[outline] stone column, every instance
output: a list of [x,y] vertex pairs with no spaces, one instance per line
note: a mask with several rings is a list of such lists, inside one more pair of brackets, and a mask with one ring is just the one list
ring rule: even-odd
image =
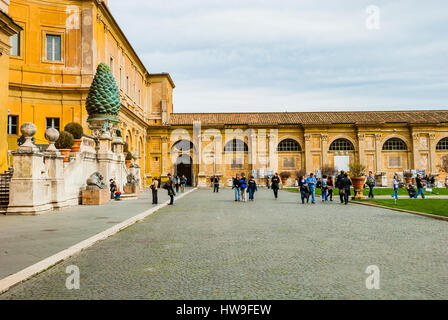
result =
[[328,134],[321,134],[321,140],[322,162],[321,167],[328,165],[329,165],[328,160]]
[[312,148],[311,141],[312,135],[310,134],[306,134],[304,135],[305,143],[305,169],[307,173],[311,172],[313,171],[312,156],[311,150]]
[[50,183],[47,179],[47,171],[43,159],[44,156],[32,142],[32,138],[37,130],[35,125],[31,123],[24,123],[21,127],[21,131],[27,141],[13,153],[14,173],[10,185],[10,199],[7,211],[7,215],[35,215],[52,209],[50,197],[51,192]]

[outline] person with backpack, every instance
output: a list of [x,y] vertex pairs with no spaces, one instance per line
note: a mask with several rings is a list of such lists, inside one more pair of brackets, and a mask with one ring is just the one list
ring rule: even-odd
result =
[[239,184],[240,179],[239,174],[238,175],[237,173],[235,178],[233,178],[232,190],[233,189],[235,193],[235,202],[238,201],[240,201],[240,189]]
[[344,201],[344,204],[347,205],[349,200],[349,197],[351,193],[351,189],[352,183],[350,178],[349,180],[347,173],[344,173],[344,175],[342,179],[341,180],[340,188],[340,192],[342,192]]
[[306,198],[307,203],[309,203],[310,193],[310,191],[308,185],[307,186],[306,181],[303,176],[300,176],[298,180],[298,185],[300,189],[302,204],[304,204]]
[[280,179],[278,173],[275,173],[271,180],[271,189],[273,190],[276,201],[278,198],[278,194],[280,182]]
[[117,186],[114,180],[115,179],[110,179],[110,187],[111,199],[112,201],[115,197],[115,193],[117,190]]
[[310,190],[310,193],[312,197],[312,204],[315,204],[315,189],[317,182],[316,178],[314,177],[314,173],[310,173],[310,176],[306,179],[306,183],[308,186]]
[[239,183],[239,185],[241,193],[241,201],[246,202],[247,202],[246,190],[247,188],[247,178],[245,177],[245,173],[241,173],[241,177]]
[[368,198],[369,198],[373,199],[374,197],[373,191],[376,184],[376,181],[374,176],[373,175],[372,171],[369,171],[369,174],[366,180],[366,183],[369,188],[369,194]]
[[152,204],[158,204],[158,192],[159,182],[155,176],[150,187],[152,192]]
[[185,189],[186,182],[186,178],[185,175],[182,175],[180,179],[180,184],[181,192],[184,193]]
[[329,201],[333,201],[333,196],[334,184],[333,177],[331,176],[329,176],[327,180],[328,192],[328,198],[331,200]]
[[343,188],[341,183],[344,178],[345,173],[342,169],[340,173],[337,177],[336,182],[336,186],[339,190],[340,202],[343,203],[345,202],[344,195],[344,193]]
[[215,177],[214,175],[212,179],[213,187],[213,192],[219,193],[219,181],[220,183],[219,177],[215,175]]
[[173,180],[170,179],[170,174],[169,177],[168,181],[164,184],[163,188],[168,191],[168,196],[170,197],[170,201],[169,205],[173,205],[174,204],[174,200],[175,192],[173,186]]
[[326,202],[328,201],[328,197],[327,193],[328,189],[328,185],[327,176],[325,175],[323,175],[322,179],[319,181],[321,182],[320,184],[322,196],[322,202]]
[[247,190],[249,194],[249,201],[254,201],[254,195],[256,191],[258,191],[257,185],[255,180],[253,175],[252,177],[251,175],[249,182],[248,180],[248,185]]

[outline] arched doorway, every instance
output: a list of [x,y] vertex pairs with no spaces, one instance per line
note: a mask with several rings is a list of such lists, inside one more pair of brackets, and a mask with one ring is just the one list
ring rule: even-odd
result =
[[178,175],[179,177],[183,175],[187,178],[187,185],[192,186],[193,181],[192,180],[193,175],[192,170],[192,158],[187,154],[181,154],[176,161],[175,166],[175,176]]

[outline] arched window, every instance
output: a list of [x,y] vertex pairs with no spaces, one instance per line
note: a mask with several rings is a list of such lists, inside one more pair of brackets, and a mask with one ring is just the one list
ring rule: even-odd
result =
[[332,151],[354,151],[354,147],[352,143],[349,140],[342,138],[338,139],[337,139],[331,143],[329,150]]
[[448,138],[445,138],[441,139],[438,143],[436,147],[436,150],[442,151],[442,150],[444,151],[448,150]]
[[407,146],[406,143],[402,140],[398,138],[391,138],[385,142],[383,146],[383,150],[388,151],[405,151],[407,150]]
[[191,141],[183,139],[178,141],[174,144],[173,148],[180,152],[187,151],[191,150],[193,148],[193,144]]
[[237,139],[233,139],[226,143],[224,150],[226,152],[238,152],[242,151],[246,152],[248,151],[248,147],[246,143],[244,141]]
[[277,151],[282,152],[299,152],[301,151],[301,147],[299,143],[296,141],[292,139],[286,139],[282,141],[278,144],[278,146]]

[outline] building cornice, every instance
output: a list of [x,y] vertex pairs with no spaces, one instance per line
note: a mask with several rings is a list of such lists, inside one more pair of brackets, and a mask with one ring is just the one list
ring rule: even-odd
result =
[[6,13],[0,10],[0,30],[8,36],[11,36],[18,33],[24,29],[21,26],[14,22],[14,20]]

